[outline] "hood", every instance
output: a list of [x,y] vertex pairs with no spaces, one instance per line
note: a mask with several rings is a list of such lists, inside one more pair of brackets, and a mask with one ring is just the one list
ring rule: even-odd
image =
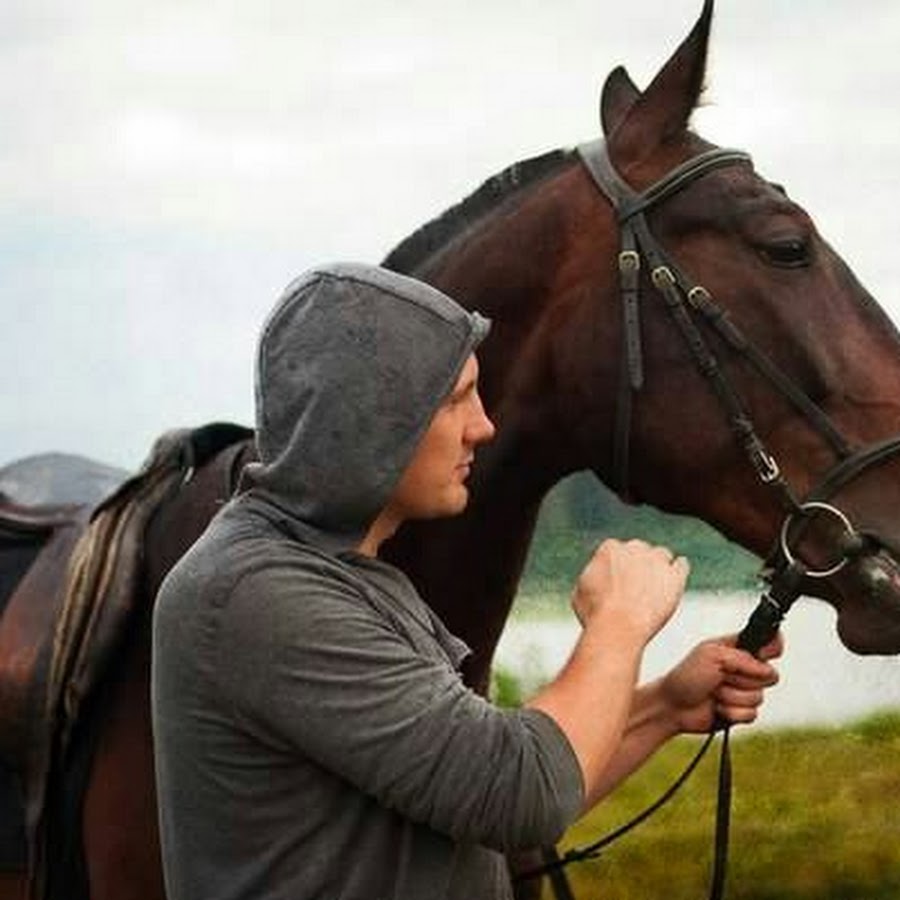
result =
[[249,488],[307,526],[337,538],[348,547],[359,542],[386,503],[437,408],[452,389],[467,358],[489,330],[488,320],[469,312],[434,287],[380,267],[343,263],[313,269],[290,284],[266,321],[259,341],[256,374],[256,423],[259,460],[244,471]]

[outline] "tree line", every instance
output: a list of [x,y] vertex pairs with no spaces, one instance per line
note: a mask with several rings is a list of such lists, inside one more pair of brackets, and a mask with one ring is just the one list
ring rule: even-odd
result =
[[568,589],[597,544],[608,537],[625,539],[638,538],[670,547],[673,551],[690,559],[692,567],[689,588],[693,590],[736,590],[753,588],[757,583],[759,559],[723,536],[707,524],[695,518],[667,514],[648,506],[633,506],[623,503],[590,473],[579,473],[566,479],[554,488],[542,506],[523,581],[523,589],[526,594]]

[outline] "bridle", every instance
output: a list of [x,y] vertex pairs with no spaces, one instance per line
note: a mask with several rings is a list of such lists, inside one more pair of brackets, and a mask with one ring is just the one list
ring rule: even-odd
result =
[[[826,413],[805,391],[747,338],[705,287],[686,276],[652,235],[645,213],[713,170],[737,165],[752,166],[751,157],[743,151],[713,148],[686,161],[640,193],[625,183],[612,164],[606,142],[601,139],[577,147],[578,156],[615,211],[621,235],[618,259],[622,303],[623,351],[614,439],[613,466],[616,488],[627,494],[631,423],[633,402],[644,382],[640,321],[641,270],[646,265],[652,283],[697,366],[723,407],[729,426],[746,455],[761,486],[775,494],[786,515],[763,573],[770,587],[763,603],[767,613],[780,612],[779,617],[762,630],[762,613],[742,640],[754,652],[771,638],[789,604],[797,597],[802,579],[830,579],[879,539],[856,529],[848,515],[831,501],[835,494],[866,471],[900,453],[900,434],[865,447],[852,447]],[[792,405],[831,448],[837,461],[805,498],[799,499],[784,477],[781,467],[760,437],[742,399],[725,372],[705,335],[711,330],[731,352],[742,357]],[[829,562],[817,568],[806,565],[791,545],[813,516],[830,515],[841,527]]]
[[[760,485],[775,494],[785,516],[762,573],[768,587],[738,637],[738,646],[756,653],[772,639],[789,608],[800,595],[805,579],[833,579],[850,561],[885,544],[876,535],[858,530],[847,513],[832,502],[833,496],[863,473],[900,453],[900,434],[864,447],[852,447],[821,407],[795,382],[746,337],[705,287],[693,281],[675,264],[653,235],[645,213],[714,170],[738,165],[753,166],[750,155],[735,149],[711,149],[691,158],[639,193],[618,174],[611,160],[605,140],[601,139],[577,147],[579,158],[616,213],[620,234],[618,265],[622,310],[622,359],[612,454],[615,486],[624,495],[628,494],[631,427],[634,400],[645,384],[640,315],[642,272],[646,267],[651,285],[662,299],[697,368],[710,385],[726,415],[729,426],[746,455]],[[706,338],[710,332],[732,353],[741,356],[792,405],[831,448],[837,460],[811,491],[801,500],[785,479],[780,465],[760,437],[747,409]],[[546,872],[558,875],[566,864],[592,856],[660,808],[693,771],[717,731],[723,731],[714,863],[710,899],[717,900],[724,896],[730,809],[731,778],[727,722],[717,722],[697,756],[664,796],[629,823],[586,848],[570,852],[526,876]],[[840,526],[830,542],[827,561],[816,566],[805,563],[795,546],[812,520],[826,515]],[[571,896],[570,889],[557,881],[560,896]]]

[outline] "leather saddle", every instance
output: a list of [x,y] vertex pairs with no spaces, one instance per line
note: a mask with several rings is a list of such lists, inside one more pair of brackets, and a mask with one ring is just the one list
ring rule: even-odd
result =
[[[251,432],[239,426],[218,423],[198,429],[170,431],[157,440],[141,470],[135,475],[82,457],[63,454],[45,454],[18,461],[0,470],[0,782],[15,771],[24,809],[32,869],[41,867],[40,834],[49,779],[65,752],[84,702],[99,682],[125,631],[136,602],[144,532],[152,514],[190,478],[191,472],[225,447],[246,439]],[[0,831],[0,865],[16,856],[18,835],[7,836],[6,848]],[[0,783],[0,802],[11,786]]]
[[126,480],[129,473],[79,456],[53,453],[28,457],[0,469],[0,584],[0,610],[4,611],[0,620],[0,759],[12,768],[22,768],[34,739],[34,728],[41,717],[38,698],[47,666],[52,625],[59,612],[66,565],[81,532],[86,528],[92,509]]
[[[79,456],[54,453],[28,457],[0,468],[0,823],[0,870],[15,871],[24,867],[27,852],[23,781],[30,751],[38,745],[46,722],[40,700],[49,660],[48,640],[59,605],[59,586],[69,556],[88,519],[90,510],[123,483],[128,473]],[[33,566],[40,555],[41,566]]]

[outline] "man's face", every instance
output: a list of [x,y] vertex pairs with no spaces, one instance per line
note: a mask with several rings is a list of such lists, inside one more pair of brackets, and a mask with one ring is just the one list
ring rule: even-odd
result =
[[397,520],[434,518],[458,514],[464,510],[468,501],[468,490],[465,483],[470,473],[476,447],[492,438],[496,429],[485,413],[477,388],[478,366],[476,358],[473,353],[466,362],[453,390],[438,409],[417,448],[416,452],[397,485],[388,504],[388,509]]

